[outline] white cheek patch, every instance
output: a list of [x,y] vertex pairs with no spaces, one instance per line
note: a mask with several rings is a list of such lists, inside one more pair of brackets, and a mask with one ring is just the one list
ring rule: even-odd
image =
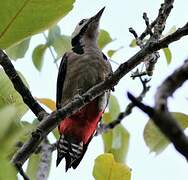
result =
[[71,36],[71,40],[72,39],[78,35],[83,27],[85,26],[86,23],[87,25],[88,20],[87,20],[81,25],[77,24],[77,25],[74,31]]

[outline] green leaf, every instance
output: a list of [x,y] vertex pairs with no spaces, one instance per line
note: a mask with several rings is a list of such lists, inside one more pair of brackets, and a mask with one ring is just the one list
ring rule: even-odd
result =
[[70,51],[72,47],[71,44],[71,38],[70,36],[62,35],[60,37],[55,39],[52,45],[57,54],[57,57],[62,57],[65,52]]
[[55,128],[52,132],[54,136],[56,139],[57,141],[59,139],[60,135],[58,129],[59,128]]
[[110,114],[111,117],[110,122],[116,119],[120,112],[120,106],[116,97],[112,95],[111,94],[109,101],[109,107],[108,105]]
[[[10,105],[5,107],[1,109],[0,110],[0,125],[1,123],[0,130],[0,142],[5,136],[5,135],[9,129],[10,126],[12,122],[13,118],[16,114],[16,109],[14,105]],[[2,143],[1,144],[2,146]]]
[[49,30],[48,37],[48,46],[52,46],[54,49],[57,55],[57,60],[61,57],[62,57],[65,52],[70,51],[72,47],[71,44],[71,37],[66,35],[61,35],[61,32],[59,26],[55,25],[57,26],[55,26]]
[[30,39],[31,38],[28,38],[15,45],[10,47],[5,50],[8,55],[12,60],[16,60],[20,58],[22,58],[26,55],[25,54],[29,47]]
[[172,59],[172,55],[170,49],[168,48],[163,48],[163,51],[166,58],[167,64],[170,64]]
[[100,30],[98,41],[99,48],[102,49],[108,44],[113,41],[112,38],[111,38],[109,33],[108,32],[104,30]]
[[[109,153],[113,153],[114,157],[117,162],[123,162],[125,161],[128,150],[129,142],[129,132],[123,127],[124,126],[120,124],[108,132],[107,133],[103,133],[102,135],[104,146],[104,152]],[[111,95],[108,107],[109,107],[109,111],[108,113],[104,113],[103,118],[103,122],[108,123],[109,123],[116,119],[120,112],[120,107],[116,97]]]
[[17,149],[17,147],[15,146],[17,142],[25,142],[28,138],[30,135],[32,131],[35,127],[35,126],[27,122],[20,122],[16,120],[15,121],[15,117],[13,117],[11,123],[11,124],[8,129],[5,135],[3,136],[7,138],[5,138],[1,139],[1,144],[2,146],[0,150],[0,153],[2,153],[2,152],[8,156],[13,155]]
[[186,129],[188,126],[188,115],[183,113],[177,112],[173,112],[172,114],[174,117],[178,122],[183,129]]
[[0,165],[0,173],[1,171],[0,176],[0,180],[15,180],[19,179],[17,177],[17,172],[15,168],[11,165],[10,160],[6,158],[2,153],[0,156],[1,167]]
[[33,63],[37,70],[40,71],[42,67],[44,58],[44,54],[46,50],[47,46],[48,45],[42,44],[38,45],[34,50],[32,56]]
[[94,167],[93,171],[93,175],[95,179],[96,180],[130,180],[131,178],[131,171],[129,167],[121,163],[119,163],[115,162],[115,161],[112,154],[106,153],[101,155],[96,158]]
[[49,29],[48,36],[48,45],[52,45],[56,39],[57,40],[61,35],[61,31],[59,26],[57,25],[53,26],[53,27]]
[[36,180],[38,169],[40,161],[40,157],[39,154],[32,154],[32,155],[29,159],[29,160],[27,168],[26,173],[30,178],[30,180]]
[[44,0],[16,0],[18,1],[12,0],[8,0],[4,1],[1,1],[0,32],[0,48],[5,49],[12,45],[17,43],[28,37],[43,31],[48,28],[55,24],[66,15],[67,15],[70,10],[72,10],[75,0]]
[[112,57],[117,50],[109,50],[107,53],[110,58]]
[[136,39],[133,39],[129,45],[129,46],[133,48],[137,46],[136,41]]
[[[27,112],[28,108],[23,101],[21,96],[20,95],[14,88],[11,82],[5,73],[3,69],[0,69],[0,86],[1,84],[0,93],[0,108],[2,108],[8,105],[15,105],[15,106],[17,110],[17,118],[19,119]],[[28,87],[28,85],[24,77],[23,77],[21,73],[17,72],[23,81],[26,86]]]
[[[147,146],[149,147],[151,153],[152,152],[156,152],[154,153],[158,154],[165,150],[165,149],[169,144],[170,143],[169,141],[154,124],[152,121],[153,120],[149,120],[144,129],[144,139]],[[177,121],[183,129],[187,128],[188,126],[188,115],[181,113],[177,112],[173,112],[172,114]]]

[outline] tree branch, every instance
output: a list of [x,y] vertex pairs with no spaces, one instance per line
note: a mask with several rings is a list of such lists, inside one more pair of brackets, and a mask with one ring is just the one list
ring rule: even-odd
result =
[[[41,142],[59,123],[64,118],[69,116],[74,113],[79,109],[83,107],[87,104],[92,101],[98,96],[105,92],[106,90],[111,89],[116,85],[117,85],[121,78],[124,76],[134,68],[140,63],[144,61],[144,58],[150,54],[167,46],[174,41],[175,41],[188,34],[188,27],[187,23],[184,27],[179,29],[174,33],[168,36],[161,40],[156,39],[151,36],[150,38],[143,48],[128,60],[124,63],[120,65],[118,69],[114,73],[114,74],[108,77],[105,81],[98,84],[90,89],[81,96],[79,97],[75,97],[72,101],[62,108],[58,110],[53,112],[49,115],[45,116],[46,112],[36,101],[32,96],[28,89],[24,85],[20,78],[15,72],[16,72],[13,66],[7,56],[0,49],[0,63],[11,80],[14,85],[16,90],[21,94],[24,101],[30,108],[39,119],[42,120],[39,124],[36,129],[32,134],[29,140],[25,143],[23,145],[15,154],[12,159],[12,163],[17,167],[21,168],[24,163],[29,157],[36,149]],[[171,11],[164,11],[160,10],[158,15],[163,16],[163,25],[170,12]],[[172,7],[173,0],[165,0],[164,6],[168,7]],[[150,24],[154,26],[160,22],[158,22],[161,18],[157,18],[155,22],[156,23]],[[161,34],[164,28],[164,26],[160,32]]]
[[9,78],[11,80],[14,87],[22,97],[22,98],[24,102],[31,110],[36,116],[39,120],[40,122],[43,118],[45,114],[46,115],[47,114],[45,110],[41,107],[33,97],[30,92],[28,88],[25,85],[22,80],[19,76],[10,60],[6,54],[0,49],[0,63],[2,67],[3,67],[5,72]]
[[[127,106],[124,112],[119,113],[118,117],[116,118],[118,119],[116,119],[111,122],[107,124],[104,124],[104,123],[99,126],[95,134],[95,136],[97,136],[103,133],[107,132],[111,129],[115,128],[117,125],[121,123],[124,118],[131,114],[132,110],[135,106],[131,101]],[[142,101],[146,94],[149,90],[150,88],[151,87],[146,84],[151,80],[145,79],[143,81],[142,77],[139,77],[141,82],[143,86],[143,89],[139,96],[137,98],[138,101]]]
[[[39,124],[36,130],[32,133],[32,137],[22,146],[14,156],[12,160],[13,164],[18,165],[21,167],[23,164],[34,151],[36,148],[47,134],[51,132],[59,123],[64,118],[69,116],[74,113],[79,109],[83,107],[90,102],[103,93],[107,90],[112,88],[116,85],[117,85],[121,78],[124,76],[134,68],[140,63],[141,63],[145,56],[146,56],[151,53],[169,45],[169,43],[173,42],[170,38],[166,37],[164,42],[164,40],[163,40],[155,42],[149,42],[146,46],[133,56],[127,61],[119,66],[119,67],[114,73],[114,74],[107,78],[105,81],[98,84],[90,89],[85,93],[82,96],[74,98],[72,101],[62,108],[58,110],[53,112],[48,116],[43,119]],[[186,34],[188,34],[188,27],[187,25],[185,29],[185,27],[181,28],[172,35],[169,35],[175,39],[176,40],[181,38],[182,37]],[[179,36],[175,38],[173,37],[176,36],[174,35]],[[184,33],[179,33],[179,32],[183,32]],[[162,45],[160,44],[162,41]]]
[[161,86],[159,87],[155,96],[155,107],[153,108],[150,107],[145,105],[137,100],[134,96],[129,93],[128,94],[129,99],[138,107],[148,115],[159,128],[164,134],[174,145],[178,152],[179,151],[188,161],[188,139],[179,125],[168,110],[167,103],[167,98],[173,94],[188,78],[188,60],[186,60],[184,64],[179,68],[163,82]]
[[51,143],[50,145],[47,139],[45,139],[41,146],[40,153],[40,160],[39,167],[37,173],[37,178],[35,179],[40,180],[47,180],[49,173],[51,162],[52,155],[53,149]]

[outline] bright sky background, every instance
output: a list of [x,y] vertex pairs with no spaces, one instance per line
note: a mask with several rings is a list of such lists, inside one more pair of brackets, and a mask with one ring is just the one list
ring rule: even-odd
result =
[[[62,33],[69,35],[72,33],[76,25],[81,19],[91,17],[104,6],[107,6],[101,20],[100,27],[108,31],[112,37],[117,40],[110,45],[105,50],[122,46],[125,47],[116,54],[112,59],[120,63],[125,61],[140,49],[136,48],[129,48],[129,44],[133,37],[128,31],[128,27],[133,27],[139,34],[146,28],[142,16],[143,12],[147,12],[150,20],[154,20],[158,12],[162,0],[130,0],[77,0],[73,10],[59,23]],[[130,146],[127,160],[127,164],[132,170],[132,180],[187,180],[187,176],[188,168],[186,160],[179,154],[175,150],[171,144],[162,154],[157,156],[153,153],[149,153],[149,150],[145,144],[143,138],[143,130],[148,118],[147,116],[135,108],[131,116],[124,120],[123,123],[130,133]],[[57,71],[56,67],[52,62],[53,60],[49,52],[46,53],[45,60],[42,72],[36,71],[31,61],[31,53],[33,48],[39,43],[44,42],[44,38],[39,34],[33,38],[30,50],[24,59],[18,60],[15,64],[16,68],[21,71],[29,83],[32,94],[36,97],[49,97],[55,100]],[[73,180],[77,179],[92,180],[92,171],[94,163],[94,159],[103,152],[103,148],[101,136],[93,139],[82,161],[76,170],[70,170],[65,174],[64,161],[57,169],[55,166],[55,161],[53,161],[49,180]],[[154,104],[154,95],[157,88],[165,77],[173,71],[176,67],[180,66],[188,55],[188,36],[170,46],[172,53],[172,62],[168,67],[162,51],[158,64],[156,65],[154,75],[151,82],[151,89],[144,100],[145,103],[152,105]],[[130,91],[135,95],[140,93],[141,89],[141,85],[136,81],[132,81],[129,74],[116,86],[114,95],[119,99],[122,111],[124,110],[129,101],[126,96],[126,92]],[[174,7],[166,26],[166,32],[174,25],[177,27],[181,27],[188,21],[187,0],[180,0],[174,2]],[[188,104],[187,100],[188,96],[188,88],[186,82],[185,86],[176,92],[173,98],[170,99],[170,110],[173,111],[188,113]],[[31,113],[25,117],[28,121],[34,119],[34,115]],[[118,66],[112,63],[114,71]],[[56,153],[54,153],[54,159],[56,159]]]

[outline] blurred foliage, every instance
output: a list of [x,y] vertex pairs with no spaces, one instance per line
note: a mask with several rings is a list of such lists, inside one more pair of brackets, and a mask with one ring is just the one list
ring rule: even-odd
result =
[[101,155],[96,158],[94,167],[93,171],[93,175],[95,179],[96,180],[130,180],[131,178],[131,169],[125,165],[121,163],[116,162],[114,159],[113,155],[109,153],[106,153]]
[[1,174],[0,172],[0,180],[16,180],[18,179],[16,175],[17,174],[17,170],[11,165],[9,161],[4,155],[5,154],[0,154],[0,164],[1,162],[0,170]]
[[113,41],[111,37],[110,38],[110,34],[106,31],[104,30],[100,30],[98,41],[99,48],[102,49],[108,44],[112,42]]
[[[59,26],[57,25],[56,25],[51,28],[50,28],[48,32],[48,36],[46,37],[45,33],[44,35],[46,40],[46,44],[40,45],[35,48],[35,49],[40,47],[43,49],[39,50],[38,49],[39,53],[35,53],[35,50],[34,49],[33,56],[33,62],[36,68],[40,71],[42,67],[42,65],[44,54],[48,46],[48,48],[49,48],[51,53],[53,53],[52,55],[54,59],[53,58],[54,62],[55,62],[61,58],[65,52],[71,51],[72,46],[71,45],[71,36],[61,34],[61,30]],[[113,41],[108,32],[104,30],[100,30],[98,42],[100,48],[103,49],[109,44]],[[110,59],[119,49],[115,50],[110,50],[106,53],[109,55]],[[53,48],[53,52],[50,48]],[[54,50],[55,52],[55,56],[54,54]],[[34,55],[35,54],[35,57]]]
[[65,1],[57,0],[48,0],[42,1],[44,0],[38,0],[37,3],[33,0],[27,1],[22,0],[18,1],[12,0],[7,0],[5,1],[1,1],[0,32],[0,48],[5,49],[21,41],[30,36],[38,33],[41,32],[55,24],[62,18],[73,8],[73,4],[76,0],[63,0]]
[[[167,146],[168,146],[170,142],[169,141],[162,133],[159,129],[159,128],[155,126],[155,124],[151,121],[153,120],[149,120],[144,129],[144,139],[147,146],[149,147],[151,153],[152,152],[156,152],[154,153],[159,154],[164,151]],[[172,114],[182,128],[184,129],[188,127],[188,115],[178,112],[173,112]]]
[[[114,159],[118,162],[122,162],[122,164],[125,160],[127,155],[129,144],[129,133],[121,123],[114,128],[106,133],[103,133],[102,135],[104,146],[104,152],[108,153],[112,153],[114,155]],[[104,114],[103,119],[102,119],[105,124],[107,124],[111,122],[117,118],[120,112],[120,107],[118,102],[115,96],[111,95],[109,102],[108,109],[109,107],[109,112]]]
[[36,180],[37,178],[37,174],[39,166],[40,160],[40,155],[38,154],[32,154],[32,155],[29,159],[26,171],[26,173],[30,178],[30,180]]
[[31,131],[34,127],[34,126],[27,122],[20,121],[20,119],[18,119],[17,114],[19,110],[14,104],[11,104],[0,109],[0,119],[1,123],[0,130],[0,142],[1,146],[0,151],[0,160],[1,164],[0,168],[0,172],[4,172],[0,174],[0,179],[8,179],[12,180],[17,179],[16,174],[17,173],[14,168],[10,165],[10,160],[13,154],[17,151],[17,146],[15,145],[19,142],[22,142],[26,140],[30,135]]
[[51,45],[54,49],[56,53],[56,60],[57,60],[61,57],[62,57],[64,53],[71,50],[71,38],[70,36],[62,35],[61,36],[61,31],[59,26],[57,25],[56,25],[50,29],[48,33],[47,42],[47,43],[50,48]]
[[31,38],[28,38],[22,41],[17,44],[10,47],[5,50],[8,55],[10,58],[10,59],[15,60],[19,59],[24,57],[29,47],[30,41]]
[[[10,80],[5,73],[3,69],[0,69],[0,86],[1,84],[0,93],[0,108],[2,108],[8,105],[15,105],[15,106],[17,110],[16,115],[17,113],[17,118],[21,118],[28,110],[28,108],[24,103],[21,96],[20,95],[14,88]],[[28,87],[28,85],[25,79],[21,73],[19,72],[17,72],[27,87]]]
[[45,50],[47,49],[47,45],[45,44],[41,44],[36,47],[35,48],[33,52],[32,57],[33,63],[36,68],[36,69],[40,71],[42,67],[43,63]]
[[[0,174],[0,179],[8,179],[12,180],[17,179],[15,169],[11,167],[9,163],[10,159],[13,154],[17,149],[16,144],[17,142],[26,140],[29,134],[29,129],[30,131],[33,127],[30,123],[26,122],[20,121],[24,114],[28,111],[28,107],[24,104],[22,98],[17,92],[14,88],[11,82],[5,73],[3,69],[0,69],[0,82],[1,86],[0,91],[0,124],[1,122],[0,131],[0,142],[1,146],[0,151],[0,160],[1,164],[0,168],[0,172],[4,172]],[[22,75],[22,74],[18,72],[18,73],[22,79],[26,86],[28,86],[26,81]]]

